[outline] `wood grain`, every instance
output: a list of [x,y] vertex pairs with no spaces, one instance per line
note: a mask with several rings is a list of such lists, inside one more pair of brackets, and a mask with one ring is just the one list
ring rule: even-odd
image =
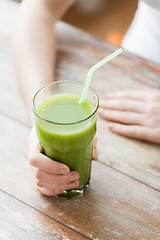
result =
[[[160,145],[148,143],[143,141],[135,140],[113,134],[108,129],[108,122],[98,118],[98,144],[99,160],[109,166],[122,172],[159,190],[160,190]],[[57,79],[60,80],[66,79],[84,82],[89,68],[101,59],[115,50],[115,47],[112,46],[101,40],[63,23],[57,24],[58,46],[58,50]],[[92,80],[91,85],[96,91],[100,97],[104,97],[108,92],[130,88],[143,88],[148,86],[158,88],[160,87],[160,66],[156,64],[130,54],[124,53],[113,60],[95,72]]]
[[[99,160],[107,165],[120,171],[138,180],[143,182],[152,187],[160,190],[160,165],[159,161],[160,157],[160,150],[159,145],[147,143],[118,136],[108,131],[107,123],[99,118],[98,125],[98,140]],[[115,47],[110,45],[103,41],[93,36],[59,21],[56,28],[58,41],[56,76],[57,80],[76,80],[84,82],[89,68],[98,61],[115,50]],[[158,88],[160,85],[160,66],[143,59],[127,53],[123,53],[112,61],[96,72],[91,83],[92,86],[97,92],[100,97],[105,96],[108,92],[127,88],[141,88],[146,86],[150,86]],[[0,113],[8,116],[26,124],[29,125],[27,113],[15,79],[11,54],[10,38],[13,20],[15,16],[18,6],[16,2],[1,0],[0,5],[0,49],[2,54],[0,56],[0,67],[1,75],[0,82],[1,86],[0,91]]]
[[1,199],[0,206],[0,240],[12,240],[10,239],[18,240],[33,240],[38,239],[45,240],[49,239],[60,240],[75,240],[79,239],[84,240],[88,238],[82,236],[74,231],[59,223],[58,222],[32,207],[22,202],[0,190],[0,201]]
[[[99,119],[98,124],[98,136],[99,162],[94,162],[92,169],[92,182],[90,187],[83,198],[74,199],[67,201],[63,199],[52,197],[46,197],[35,191],[33,177],[29,165],[24,157],[23,151],[27,136],[30,130],[27,114],[14,75],[10,41],[12,24],[18,7],[18,3],[7,0],[0,0],[0,67],[1,75],[0,82],[1,86],[0,91],[0,138],[0,190],[0,236],[3,240],[14,239],[33,239],[79,239],[83,239],[83,234],[87,239],[102,240],[140,239],[151,240],[160,240],[160,162],[160,152],[159,145],[133,140],[115,135],[108,131],[106,122]],[[105,42],[82,31],[61,22],[56,27],[58,41],[56,75],[57,80],[75,80],[83,82],[90,67],[104,57],[114,51],[115,47],[110,45]],[[129,88],[141,88],[148,86],[159,88],[160,84],[160,66],[130,54],[125,53],[95,72],[91,85],[102,98],[109,92]]]
[[[28,164],[23,155],[23,150],[25,142],[25,137],[27,136],[29,129],[25,126],[4,116],[0,116],[0,131],[3,136],[3,141],[0,146],[0,164],[1,168],[0,177],[0,189],[10,194],[49,216],[54,219],[64,224],[68,227],[92,239],[106,240],[135,239],[141,239],[142,235],[144,239],[151,239],[158,240],[160,237],[160,192],[157,191],[145,185],[98,162],[93,162],[92,173],[92,182],[90,187],[84,197],[75,199],[68,200],[52,197],[46,197],[35,191],[33,178]],[[4,129],[4,124],[9,127]]]

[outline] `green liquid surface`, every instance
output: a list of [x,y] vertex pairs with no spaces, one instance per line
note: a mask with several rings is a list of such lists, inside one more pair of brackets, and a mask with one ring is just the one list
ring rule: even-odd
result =
[[[90,178],[91,164],[93,143],[93,139],[95,135],[96,131],[96,116],[94,115],[86,120],[78,123],[75,123],[88,117],[92,113],[93,109],[92,105],[86,101],[83,105],[79,103],[79,97],[74,95],[64,95],[60,94],[49,98],[42,103],[38,109],[38,113],[45,119],[54,123],[48,122],[36,117],[36,122],[37,134],[41,144],[43,150],[46,155],[54,160],[61,162],[69,166],[70,170],[78,172],[80,176],[79,181],[79,187],[77,190],[77,192],[82,189],[86,189],[88,183]],[[68,196],[72,197],[71,191],[68,191]],[[67,193],[65,193],[65,197],[67,198]],[[73,195],[75,196],[75,191]]]
[[84,119],[92,113],[92,106],[86,101],[85,100],[84,104],[79,104],[79,98],[78,96],[68,95],[58,95],[49,99],[42,104],[39,109],[39,114],[44,118],[50,121],[52,121],[58,123],[71,123],[83,120]]

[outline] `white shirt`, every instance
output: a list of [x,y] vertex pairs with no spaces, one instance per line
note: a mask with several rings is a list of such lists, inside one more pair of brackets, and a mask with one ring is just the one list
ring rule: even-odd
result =
[[148,59],[156,62],[160,64],[160,0],[140,0],[138,4],[138,8],[136,12],[133,20],[131,25],[122,41],[122,48],[127,51],[137,55]]

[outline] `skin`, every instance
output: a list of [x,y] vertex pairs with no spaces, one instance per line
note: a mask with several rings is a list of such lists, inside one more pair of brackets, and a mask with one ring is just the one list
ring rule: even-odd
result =
[[31,122],[33,122],[33,118],[31,106],[31,101],[34,94],[41,86],[50,82],[54,81],[54,70],[56,55],[55,57],[56,47],[56,41],[54,29],[56,23],[63,15],[67,10],[74,2],[74,0],[24,0],[21,4],[18,11],[14,25],[13,36],[13,50],[14,62],[16,71],[17,79],[19,83],[27,108]]
[[[31,106],[31,101],[34,94],[39,88],[47,83],[54,81],[54,74],[56,42],[54,27],[57,22],[74,2],[74,0],[24,0],[21,4],[15,21],[13,35],[13,50],[14,60],[17,78],[28,112],[31,121],[32,129],[28,137],[25,151],[25,155],[31,166],[34,175],[37,191],[49,196],[53,196],[61,193],[65,190],[77,187],[79,183],[78,181],[79,175],[75,172],[71,172],[69,168],[65,165],[52,160],[43,155],[41,147],[37,138],[33,118]],[[157,102],[160,101],[159,91],[150,89],[145,95],[143,91],[138,92],[136,91],[117,92],[109,95],[100,102],[99,116],[111,122],[109,126],[110,130],[118,134],[122,135],[155,142],[160,143],[160,127],[159,117],[160,109]],[[95,140],[94,151],[94,159],[97,159],[96,141]]]
[[[64,190],[71,189],[79,185],[78,178],[79,180],[79,173],[71,171],[66,165],[52,160],[44,155],[43,155],[41,147],[37,138],[33,118],[31,106],[31,101],[34,94],[41,86],[46,84],[46,83],[54,81],[54,74],[55,56],[56,42],[54,30],[54,25],[74,2],[74,0],[23,0],[18,12],[15,23],[13,35],[13,49],[15,66],[17,77],[28,111],[32,125],[32,129],[28,137],[25,151],[25,155],[31,166],[34,175],[37,192],[38,191],[48,196],[53,196],[62,193]],[[94,147],[95,153],[96,151],[96,147]],[[96,153],[94,158],[97,158]]]
[[156,143],[160,143],[160,91],[150,88],[139,90],[129,90],[116,92],[108,94],[108,96],[102,100],[101,100],[99,109],[98,113],[100,117],[108,121],[109,121],[108,128],[109,126],[109,130],[117,134],[138,139]]

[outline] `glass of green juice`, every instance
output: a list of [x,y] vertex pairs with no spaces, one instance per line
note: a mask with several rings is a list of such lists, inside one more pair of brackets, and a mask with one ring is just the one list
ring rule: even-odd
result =
[[43,153],[50,158],[65,164],[69,167],[71,171],[75,171],[79,173],[79,187],[74,189],[64,191],[61,195],[57,195],[66,198],[70,198],[80,196],[82,196],[89,185],[90,179],[91,166],[92,158],[93,142],[96,132],[97,108],[98,110],[99,100],[97,95],[93,89],[89,88],[86,100],[83,104],[78,104],[84,87],[82,83],[74,81],[58,81],[47,84],[37,91],[33,98],[32,104],[35,120],[36,129],[38,138],[42,147]]

